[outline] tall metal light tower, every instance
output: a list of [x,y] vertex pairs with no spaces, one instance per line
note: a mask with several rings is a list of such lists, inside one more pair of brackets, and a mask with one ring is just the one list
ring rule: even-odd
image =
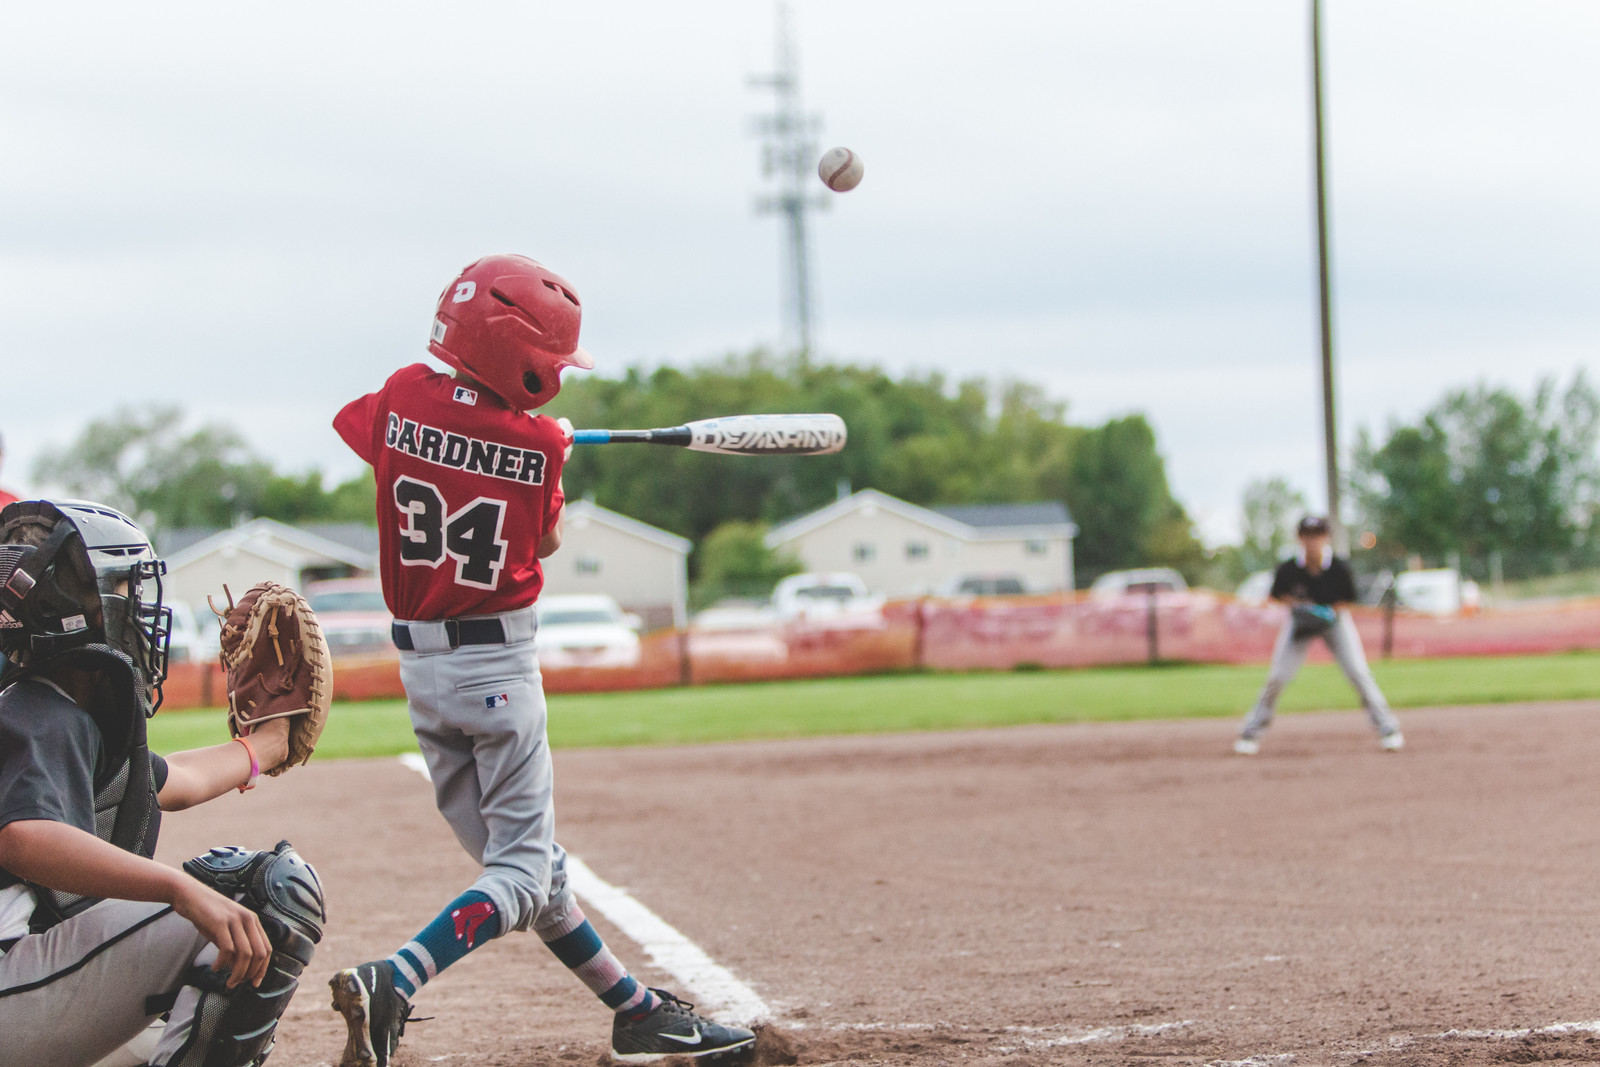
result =
[[776,51],[774,72],[750,78],[751,86],[772,90],[775,100],[772,112],[756,117],[756,132],[762,139],[763,174],[776,182],[776,192],[758,199],[757,211],[782,215],[786,230],[785,285],[786,341],[793,344],[801,365],[807,364],[812,348],[812,295],[806,221],[807,211],[827,206],[824,197],[807,194],[808,179],[817,155],[814,135],[820,128],[820,117],[804,113],[801,102],[798,66],[788,4],[780,0],[777,5]]
[[1340,512],[1340,481],[1336,415],[1334,367],[1334,325],[1325,142],[1322,61],[1321,0],[1310,0],[1314,151],[1319,309],[1324,439],[1324,457],[1328,514],[1336,550],[1348,551],[1346,533]]

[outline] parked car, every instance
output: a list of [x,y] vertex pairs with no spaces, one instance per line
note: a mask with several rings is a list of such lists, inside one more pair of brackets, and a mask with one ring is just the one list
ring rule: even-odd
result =
[[220,652],[219,628],[213,615],[208,611],[199,619],[189,605],[183,602],[175,602],[167,605],[171,610],[171,631],[168,648],[169,663],[201,663],[216,660]]
[[1275,575],[1274,570],[1261,570],[1252,573],[1241,582],[1235,593],[1235,599],[1241,603],[1251,605],[1261,605],[1268,602]]
[[757,601],[729,600],[717,603],[695,615],[689,624],[688,647],[691,658],[718,659],[741,662],[780,663],[788,659],[789,649],[782,635],[780,620],[769,605]]
[[392,617],[385,603],[379,581],[371,578],[353,578],[314,582],[307,587],[306,596],[322,628],[332,656],[339,657],[394,652],[391,630]]
[[641,658],[639,631],[643,624],[639,616],[623,612],[616,600],[607,595],[555,595],[538,600],[536,607],[538,626],[535,644],[541,666],[545,668],[581,667],[624,668],[636,666]]
[[1448,616],[1475,611],[1479,605],[1481,594],[1476,582],[1462,577],[1458,571],[1450,568],[1432,569],[1400,572],[1394,576],[1393,587],[1399,606],[1420,613],[1439,616]]
[[1138,632],[1147,627],[1152,601],[1164,630],[1185,633],[1197,614],[1216,607],[1217,595],[1204,590],[1191,590],[1182,575],[1173,568],[1152,567],[1109,572],[1096,579],[1089,588],[1086,618],[1089,625],[1117,632]]
[[959,575],[947,582],[941,590],[941,596],[1025,596],[1029,591],[1021,576],[1013,573],[974,573]]
[[787,623],[803,623],[830,629],[863,628],[880,628],[884,625],[883,614],[884,597],[870,593],[859,576],[849,573],[804,573],[786,577],[777,583],[772,598],[773,609],[779,619]]
[[1181,574],[1172,568],[1152,567],[1108,572],[1097,578],[1089,587],[1089,596],[1094,599],[1112,599],[1130,595],[1139,595],[1187,592],[1189,587]]

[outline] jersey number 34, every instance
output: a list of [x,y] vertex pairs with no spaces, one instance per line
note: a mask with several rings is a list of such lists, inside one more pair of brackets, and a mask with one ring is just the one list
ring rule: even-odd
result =
[[439,488],[429,483],[403,476],[394,482],[394,499],[401,518],[399,553],[403,565],[437,568],[448,558],[455,562],[455,583],[487,590],[495,589],[505,561],[508,542],[501,537],[506,501],[481,496],[451,513]]

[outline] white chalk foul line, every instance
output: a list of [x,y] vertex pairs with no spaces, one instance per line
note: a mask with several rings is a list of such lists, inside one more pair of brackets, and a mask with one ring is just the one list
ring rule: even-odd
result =
[[1472,1039],[1516,1039],[1534,1035],[1558,1035],[1576,1033],[1600,1033],[1600,1019],[1591,1021],[1558,1023],[1539,1028],[1496,1030],[1452,1030],[1436,1035],[1439,1038]]
[[[1194,1025],[1194,1020],[1181,1020],[1167,1023],[1122,1025],[1076,1030],[1056,1037],[1044,1038],[1021,1037],[1019,1045],[997,1047],[997,1051],[1005,1052],[1014,1051],[1019,1047],[1034,1050],[1073,1045],[1107,1042],[1118,1042],[1132,1038],[1157,1036]],[[1035,1028],[1007,1027],[1007,1032],[1016,1032]]]
[[575,892],[645,951],[652,964],[672,975],[691,991],[696,1002],[727,1021],[750,1023],[771,1018],[773,1013],[759,995],[730,971],[710,958],[704,951],[627,892],[604,881],[577,857],[567,854],[568,879]]
[[[764,1000],[747,984],[708,956],[702,949],[626,891],[603,880],[578,857],[567,854],[567,875],[574,892],[643,949],[652,964],[676,978],[701,1009],[725,1022],[750,1023],[770,1019],[774,1014]],[[404,753],[398,758],[403,765],[428,779],[427,765],[420,753]]]

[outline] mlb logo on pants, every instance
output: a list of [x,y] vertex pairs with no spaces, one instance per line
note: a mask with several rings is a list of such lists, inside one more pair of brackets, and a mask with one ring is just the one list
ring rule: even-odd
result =
[[509,695],[504,693],[485,697],[485,708],[490,709],[507,706],[509,703]]

